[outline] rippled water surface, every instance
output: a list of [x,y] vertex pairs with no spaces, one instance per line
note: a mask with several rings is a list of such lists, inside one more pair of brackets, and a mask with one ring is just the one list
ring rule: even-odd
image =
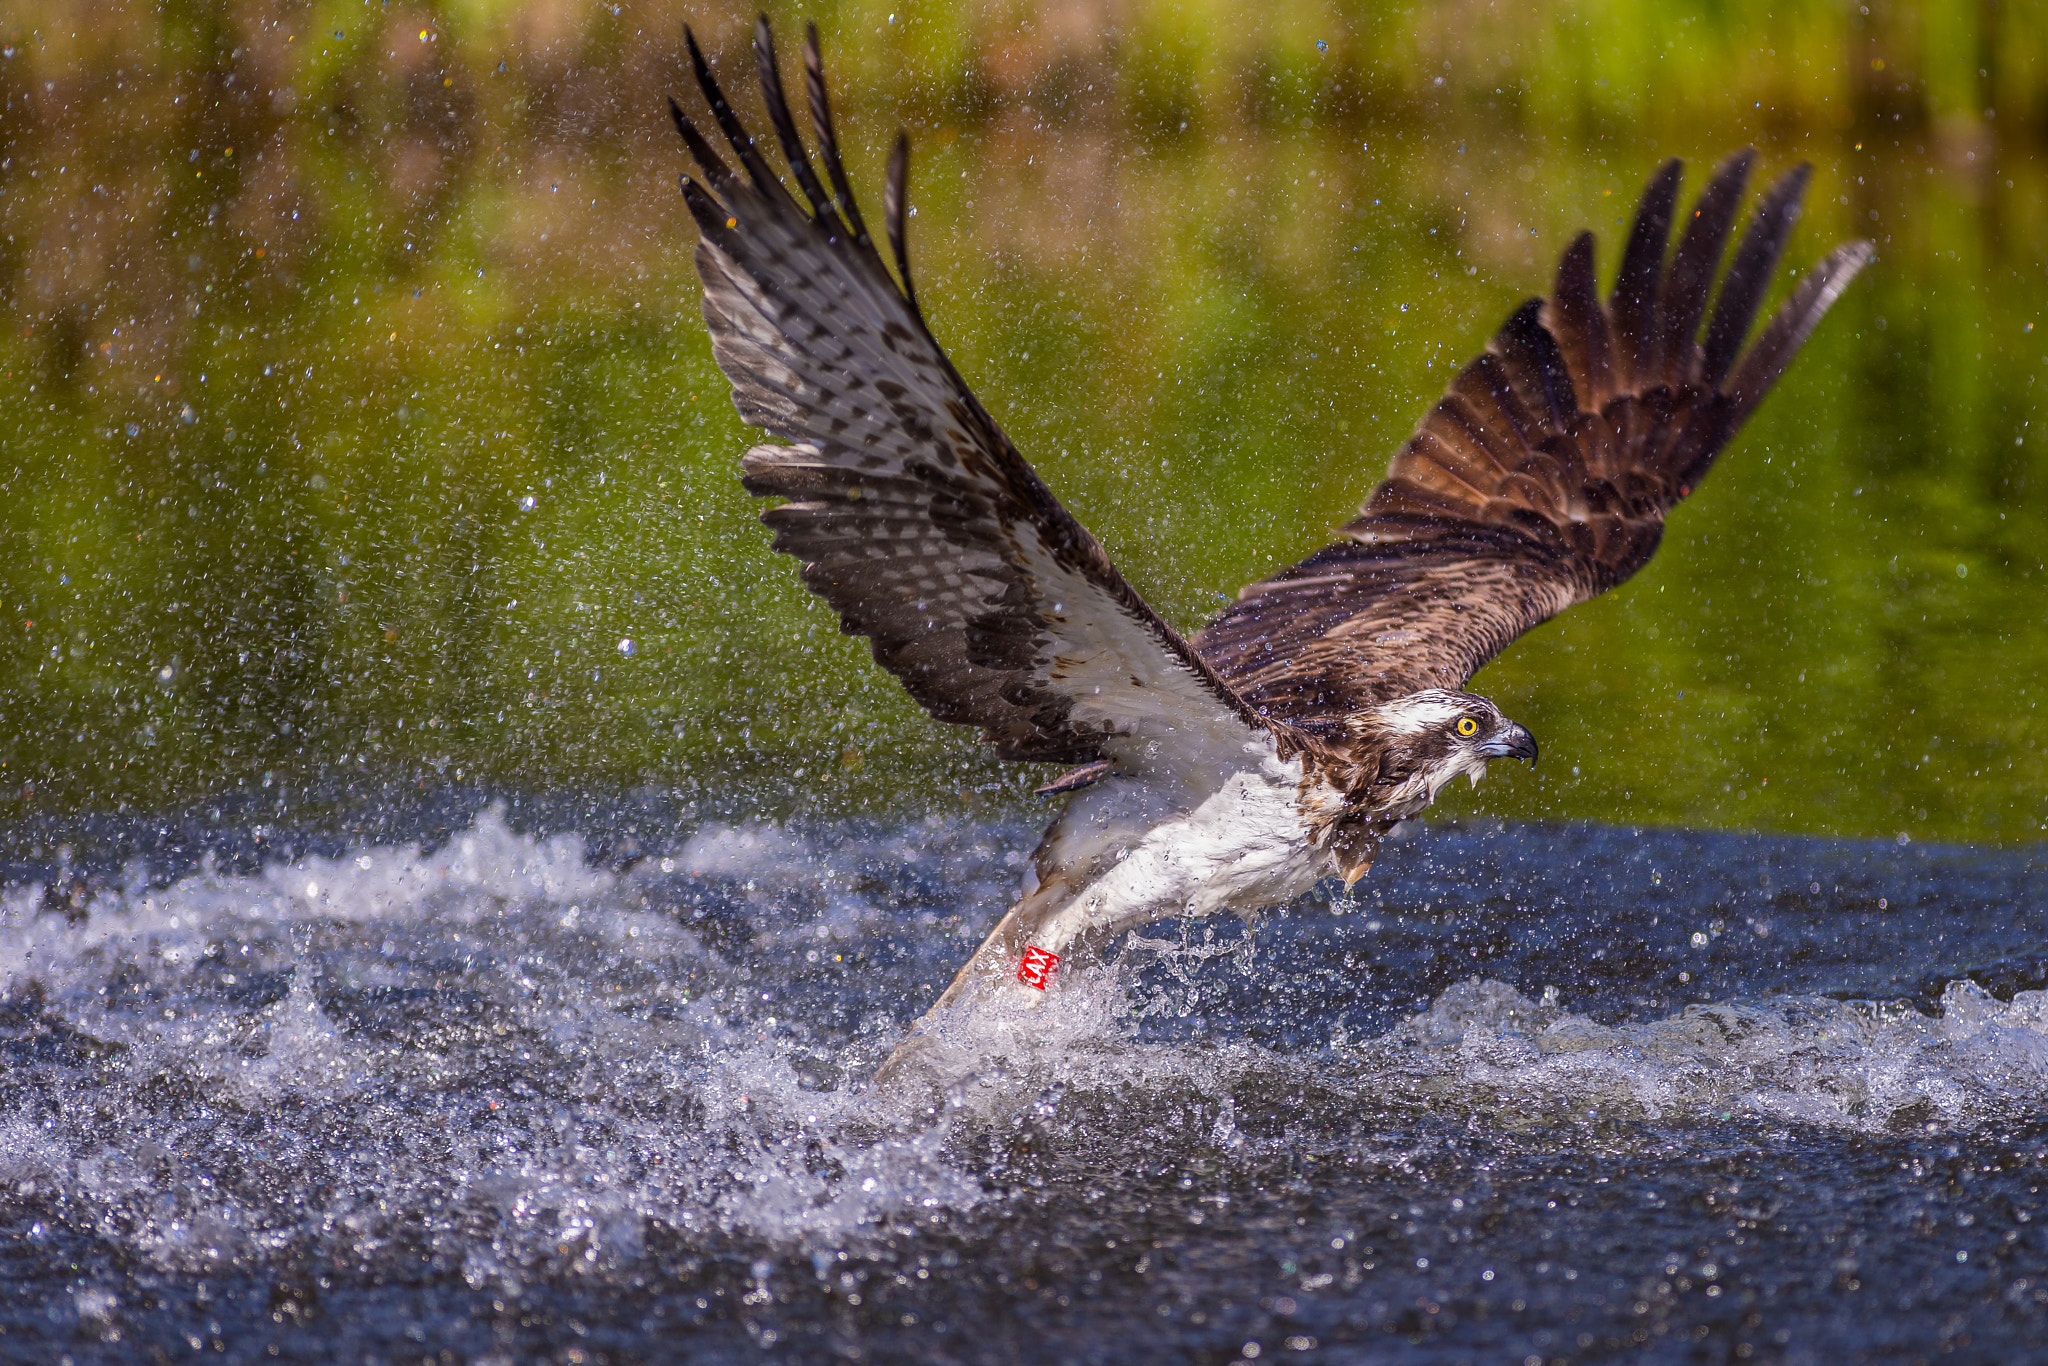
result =
[[2043,1180],[2048,1174],[2048,959],[2039,946],[2045,879],[2039,853],[1547,826],[1418,829],[1351,899],[1308,898],[1254,929],[1161,925],[1020,1022],[961,1031],[944,1056],[949,1083],[877,1095],[863,1081],[1006,902],[1031,830],[962,820],[798,826],[697,818],[650,801],[574,811],[452,804],[358,835],[146,825],[14,832],[0,921],[0,1357],[12,1360],[522,1360],[1351,1361],[2018,1361],[2048,1332]]

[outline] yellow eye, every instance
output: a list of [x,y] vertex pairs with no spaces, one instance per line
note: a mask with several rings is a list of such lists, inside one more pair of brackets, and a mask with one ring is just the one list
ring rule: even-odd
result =
[[1476,719],[1469,716],[1459,718],[1455,727],[1456,733],[1461,737],[1470,737],[1476,734],[1480,728]]

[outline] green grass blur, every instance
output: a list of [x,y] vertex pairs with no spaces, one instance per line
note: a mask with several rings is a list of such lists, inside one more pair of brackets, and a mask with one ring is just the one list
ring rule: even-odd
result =
[[[1667,154],[1704,166],[1750,142],[1771,174],[1807,157],[1818,169],[1794,264],[1853,234],[1875,238],[1878,256],[1633,583],[1533,634],[1477,681],[1542,739],[1546,761],[1445,800],[1451,812],[1995,841],[2039,839],[2048,819],[2047,413],[2043,413],[2048,21],[2037,7],[1608,2],[1573,5],[1058,5],[769,7],[787,44],[818,19],[858,186],[878,202],[882,152],[899,124],[914,137],[912,250],[933,326],[993,412],[1168,618],[1192,629],[1242,583],[1315,548],[1366,492],[1424,410],[1583,224],[1599,229],[1607,269],[1643,178]],[[1019,811],[1042,772],[990,761],[968,733],[928,722],[771,553],[734,469],[748,441],[707,352],[661,96],[684,91],[677,33],[687,13],[751,117],[744,10],[559,3],[51,4],[0,13],[0,819],[99,809],[177,810],[226,793],[278,804],[462,783],[541,791],[763,792],[769,805],[979,804]]]

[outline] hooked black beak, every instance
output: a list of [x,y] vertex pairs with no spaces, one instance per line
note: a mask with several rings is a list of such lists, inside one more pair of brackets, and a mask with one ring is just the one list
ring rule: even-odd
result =
[[1528,731],[1517,723],[1507,722],[1501,730],[1478,748],[1477,752],[1488,759],[1508,757],[1525,759],[1533,765],[1539,756],[1537,743]]

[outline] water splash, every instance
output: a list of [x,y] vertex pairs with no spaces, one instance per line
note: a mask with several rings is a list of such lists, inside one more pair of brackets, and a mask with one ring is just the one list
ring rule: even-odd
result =
[[[1316,1044],[1264,1042],[1237,993],[1279,991],[1295,969],[1250,959],[1250,939],[1200,934],[1133,939],[1116,966],[1075,974],[1037,1010],[952,1021],[924,1082],[882,1095],[861,1084],[1001,903],[1015,871],[1002,839],[961,821],[814,837],[772,824],[710,825],[622,872],[592,866],[578,837],[521,835],[494,809],[438,847],[374,845],[230,876],[208,866],[159,886],[138,866],[91,889],[80,914],[53,914],[40,885],[0,896],[0,1043],[7,1053],[0,1186],[62,1201],[78,1225],[160,1267],[190,1272],[295,1259],[363,1268],[422,1260],[499,1294],[541,1279],[610,1274],[650,1257],[650,1238],[829,1250],[947,1226],[1016,1195],[1017,1174],[1039,1161],[1082,1161],[1101,1144],[1152,1144],[1165,1162],[1229,1171],[1332,1141],[1370,1147],[1395,1112],[1511,1132],[1560,1123],[1598,1125],[1610,1145],[1736,1119],[1874,1133],[1973,1129],[2048,1107],[2048,994],[2028,989],[2000,1002],[1969,982],[1951,985],[1933,1010],[1793,993],[1617,1019],[1476,975],[1438,990],[1423,1009],[1370,1032],[1331,1017]],[[1312,942],[1329,917],[1281,922],[1274,942]],[[1207,1015],[1201,1036],[1155,1040],[1148,1028]]]

